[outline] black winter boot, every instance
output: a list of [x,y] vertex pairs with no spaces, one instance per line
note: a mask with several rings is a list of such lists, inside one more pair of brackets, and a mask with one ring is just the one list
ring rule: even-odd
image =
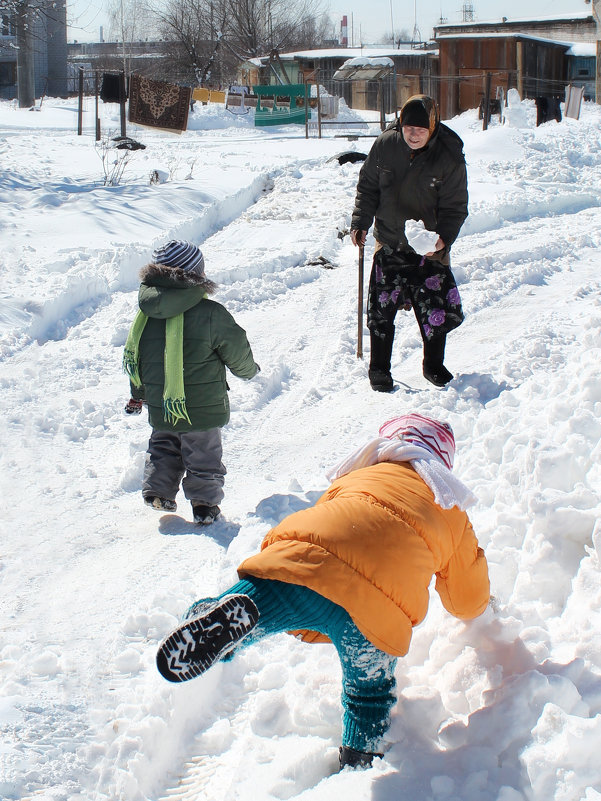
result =
[[371,387],[374,391],[383,392],[392,392],[394,387],[393,379],[389,371],[386,371],[378,369],[372,369],[370,368],[368,372]]
[[144,500],[145,504],[159,511],[176,511],[177,506],[175,501],[157,496],[144,496]]
[[424,339],[423,351],[424,355],[423,362],[423,374],[426,379],[436,386],[440,387],[444,386],[453,379],[453,374],[443,365],[446,341],[446,335],[434,336],[431,340]]
[[385,336],[379,336],[372,332],[370,338],[370,363],[368,373],[371,386],[374,391],[385,392],[391,392],[393,389],[393,380],[390,372],[391,362],[391,357],[394,335],[394,329],[390,332],[387,332]]
[[382,757],[383,754],[359,751],[347,746],[341,746],[339,749],[339,756],[340,770],[346,767],[357,769],[364,769],[371,767],[374,757]]
[[241,594],[234,594],[210,600],[198,607],[198,615],[187,619],[166,637],[159,648],[156,657],[157,668],[163,677],[171,682],[184,682],[200,675],[233,650],[238,642],[244,638],[256,625],[259,619],[259,613],[255,604],[248,596]]
[[210,505],[198,504],[192,506],[194,522],[201,525],[209,525],[219,518],[221,512],[219,506],[215,505]]
[[423,374],[425,378],[437,387],[443,387],[453,379],[453,374],[442,365],[432,368],[428,367],[424,362],[423,369]]

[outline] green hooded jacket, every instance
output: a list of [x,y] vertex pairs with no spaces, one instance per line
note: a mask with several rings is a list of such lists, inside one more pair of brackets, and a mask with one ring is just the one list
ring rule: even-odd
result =
[[[151,263],[141,271],[142,282],[139,291],[139,307],[148,318],[139,343],[139,372],[142,388],[131,387],[132,397],[146,400],[150,425],[155,429],[181,432],[206,430],[222,426],[228,422],[230,413],[226,379],[226,366],[237,377],[248,380],[255,376],[259,369],[255,361],[245,332],[222,305],[208,298],[206,294],[215,291],[215,284],[203,276]],[[184,313],[183,353],[186,406],[191,423],[180,420],[174,425],[165,422],[163,406],[165,329],[165,320]]]
[[467,176],[462,139],[439,120],[434,102],[426,96],[418,96],[429,116],[434,118],[433,132],[426,146],[415,152],[405,143],[400,126],[400,118],[376,139],[360,171],[351,228],[368,231],[375,218],[373,234],[377,241],[393,248],[408,246],[405,234],[405,222],[410,219],[422,220],[426,228],[439,234],[448,250],[457,237],[468,212]]

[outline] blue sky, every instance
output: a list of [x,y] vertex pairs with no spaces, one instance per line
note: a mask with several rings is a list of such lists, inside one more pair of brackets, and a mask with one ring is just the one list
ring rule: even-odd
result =
[[[374,43],[391,30],[391,19],[396,30],[406,29],[411,33],[416,22],[423,39],[431,37],[433,25],[437,25],[442,14],[450,23],[462,20],[463,0],[434,0],[428,3],[418,0],[369,0],[330,0],[329,13],[337,28],[343,15],[348,15],[349,41],[351,34],[351,21],[354,35],[354,43]],[[483,20],[498,19],[504,16],[511,18],[522,18],[586,12],[590,13],[591,5],[581,0],[472,0],[475,19]],[[104,25],[106,38],[108,29],[108,19],[105,0],[67,0],[68,19],[72,26],[69,31],[69,41],[98,41],[100,25]]]

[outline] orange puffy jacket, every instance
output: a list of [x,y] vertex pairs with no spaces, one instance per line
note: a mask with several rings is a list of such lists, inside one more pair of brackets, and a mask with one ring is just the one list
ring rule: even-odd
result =
[[[265,536],[260,553],[243,561],[238,570],[240,578],[248,575],[306,586],[345,608],[361,632],[379,649],[396,656],[404,656],[408,651],[413,627],[423,620],[427,612],[431,577],[436,574],[436,588],[446,609],[458,618],[473,618],[484,612],[489,600],[489,582],[486,558],[478,543],[466,513],[457,507],[446,511],[436,504],[431,490],[408,463],[380,463],[350,473],[336,480],[313,507],[291,514]],[[314,632],[300,632],[305,641],[323,641],[328,639]]]

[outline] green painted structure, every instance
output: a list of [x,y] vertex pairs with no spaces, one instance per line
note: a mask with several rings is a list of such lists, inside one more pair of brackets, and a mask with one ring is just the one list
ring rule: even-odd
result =
[[294,124],[305,124],[308,112],[307,88],[305,84],[286,84],[284,85],[260,85],[252,87],[253,94],[258,98],[255,114],[255,127]]

